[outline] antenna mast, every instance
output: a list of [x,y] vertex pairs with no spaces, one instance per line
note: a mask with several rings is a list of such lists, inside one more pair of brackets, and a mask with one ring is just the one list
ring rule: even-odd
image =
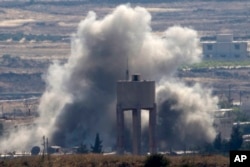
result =
[[127,55],[127,61],[126,74],[126,78],[125,78],[128,82],[129,78],[129,67],[128,62],[129,64],[128,60],[129,62],[128,57]]

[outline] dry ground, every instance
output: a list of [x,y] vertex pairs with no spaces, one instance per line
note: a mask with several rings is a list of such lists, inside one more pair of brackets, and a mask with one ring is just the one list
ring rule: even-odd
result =
[[[62,167],[60,166],[67,167],[143,167],[144,162],[146,158],[145,156],[119,156],[111,155],[113,156],[93,155],[68,155],[52,156],[43,158],[40,156],[18,158],[5,160],[0,160],[0,164],[2,167],[13,166],[17,167],[21,166],[44,167]],[[178,167],[182,166],[191,167],[229,167],[229,158],[217,155],[211,155],[209,156],[166,156],[170,161],[170,167]]]

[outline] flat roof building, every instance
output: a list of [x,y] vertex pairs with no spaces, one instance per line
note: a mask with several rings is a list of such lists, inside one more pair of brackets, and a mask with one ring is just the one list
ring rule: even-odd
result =
[[205,41],[201,42],[202,44],[203,54],[205,59],[232,59],[230,60],[237,59],[244,59],[249,58],[248,45],[247,41],[234,41],[233,36],[232,34],[221,34],[216,36],[216,41]]

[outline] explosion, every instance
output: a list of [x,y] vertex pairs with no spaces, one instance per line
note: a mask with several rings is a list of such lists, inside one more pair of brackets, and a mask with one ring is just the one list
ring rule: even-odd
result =
[[[8,138],[3,138],[0,144],[2,149],[7,147],[6,143],[11,143],[11,148],[30,148],[35,145],[39,145],[43,135],[48,136],[51,143],[65,147],[78,145],[83,141],[90,141],[98,132],[102,137],[105,144],[115,144],[115,108],[115,99],[116,95],[115,88],[117,80],[124,79],[127,61],[128,60],[130,71],[141,74],[146,79],[151,80],[155,80],[157,84],[157,103],[159,110],[159,116],[163,115],[167,118],[160,118],[160,120],[172,120],[165,126],[160,122],[160,138],[167,135],[170,142],[174,140],[179,142],[206,141],[211,141],[215,136],[215,131],[212,125],[213,120],[211,114],[217,107],[217,99],[211,95],[211,91],[204,88],[198,84],[191,86],[187,86],[180,80],[174,79],[173,75],[182,64],[192,64],[201,60],[201,49],[199,45],[199,39],[196,31],[186,27],[174,26],[169,28],[165,31],[163,36],[159,36],[152,32],[151,25],[151,15],[145,8],[139,7],[134,8],[129,5],[122,5],[115,8],[114,11],[103,18],[99,18],[93,11],[89,12],[86,18],[80,22],[76,33],[72,35],[71,54],[66,63],[54,62],[49,68],[45,78],[46,84],[46,89],[41,98],[39,109],[40,116],[36,123],[36,127],[32,129],[22,129],[17,132],[12,132]],[[193,140],[189,140],[191,135]]]

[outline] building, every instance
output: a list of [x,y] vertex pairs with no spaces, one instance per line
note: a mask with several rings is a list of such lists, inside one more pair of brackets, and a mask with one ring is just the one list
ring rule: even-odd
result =
[[203,54],[205,59],[233,59],[231,60],[238,59],[243,59],[250,58],[249,55],[250,57],[248,50],[248,43],[245,41],[234,41],[233,36],[232,34],[222,34],[216,36],[216,41],[203,41],[202,44]]
[[215,110],[214,121],[214,126],[216,130],[217,133],[221,133],[221,138],[227,140],[229,140],[231,135],[233,125],[234,121],[234,118],[233,109],[220,109],[216,111]]

